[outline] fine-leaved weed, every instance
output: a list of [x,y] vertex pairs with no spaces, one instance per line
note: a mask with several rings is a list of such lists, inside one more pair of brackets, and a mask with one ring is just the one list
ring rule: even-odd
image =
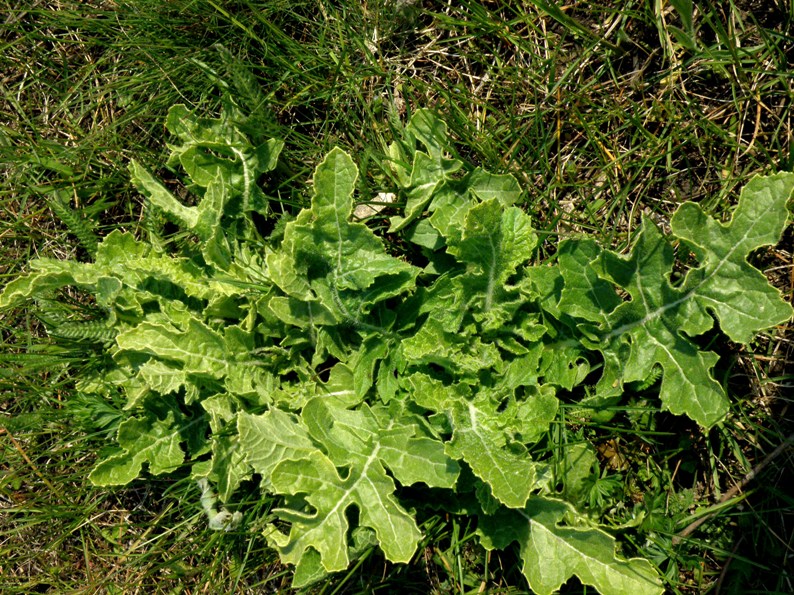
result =
[[[256,222],[268,215],[269,201],[257,181],[275,169],[283,144],[278,140],[254,143],[229,112],[217,119],[199,118],[179,104],[169,114],[167,127],[176,138],[169,163],[185,170],[192,200],[180,200],[140,164],[131,163],[132,182],[148,200],[146,238],[116,230],[97,242],[87,229],[80,237],[93,262],[34,259],[30,273],[9,283],[0,295],[2,309],[37,298],[51,315],[44,320],[53,335],[94,343],[110,357],[76,377],[79,398],[92,405],[116,444],[101,456],[89,478],[98,486],[125,485],[144,474],[188,473],[196,480],[211,528],[228,530],[247,522],[234,497],[253,480],[279,504],[259,523],[284,563],[294,565],[294,586],[308,585],[329,573],[344,570],[368,545],[376,544],[389,561],[410,563],[422,538],[416,514],[422,502],[477,520],[476,533],[483,548],[502,550],[517,542],[524,576],[533,592],[551,593],[573,576],[604,593],[661,594],[663,581],[651,561],[620,556],[615,539],[581,505],[600,511],[620,486],[617,476],[596,473],[595,447],[583,442],[567,446],[562,465],[552,465],[544,442],[563,402],[575,405],[578,416],[607,420],[627,388],[658,389],[659,406],[709,429],[728,412],[728,395],[712,373],[719,356],[697,340],[716,326],[732,341],[746,344],[759,332],[790,319],[792,309],[746,259],[754,249],[777,242],[787,222],[786,204],[794,189],[794,173],[755,178],[746,185],[730,222],[717,222],[692,202],[679,205],[666,235],[646,218],[628,254],[618,254],[585,237],[562,240],[552,260],[540,261],[530,215],[516,205],[522,192],[514,176],[493,174],[450,157],[445,123],[426,110],[417,111],[387,154],[398,187],[389,188],[405,206],[380,236],[353,215],[354,205],[374,197],[356,196],[358,168],[349,154],[334,148],[313,172],[311,204],[264,236]],[[51,305],[51,297],[67,285],[94,298],[79,319]],[[55,202],[76,229],[82,229],[78,216]]]

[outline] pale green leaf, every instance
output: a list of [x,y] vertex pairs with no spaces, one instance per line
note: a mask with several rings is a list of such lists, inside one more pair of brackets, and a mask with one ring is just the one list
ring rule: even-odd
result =
[[[587,525],[585,519],[579,518],[571,505],[562,501],[540,497],[532,497],[523,510],[501,509],[493,515],[480,515],[477,530],[481,537],[481,543],[488,549],[503,549],[513,542],[518,542],[522,561],[522,571],[533,591],[539,595],[550,595],[575,575],[585,585],[592,586],[605,595],[660,595],[664,591],[659,577],[653,566],[645,559],[623,559],[616,554],[616,541],[604,531]],[[570,519],[578,520],[577,525],[561,524]]]
[[433,227],[446,239],[447,243],[460,241],[465,223],[465,219],[471,208],[477,204],[467,193],[463,193],[446,184],[437,191],[431,206],[432,211],[429,220]]
[[152,251],[152,245],[137,240],[131,233],[115,230],[108,234],[98,246],[96,258],[96,266],[102,268],[109,268],[136,262],[149,256]]
[[299,460],[317,453],[317,448],[312,441],[304,425],[298,422],[294,416],[276,408],[272,408],[262,415],[252,415],[242,411],[236,419],[241,449],[245,453],[246,459],[256,473],[261,474],[264,487],[270,486],[272,470],[283,460]]
[[[197,116],[183,105],[173,105],[169,111],[165,127],[182,141],[183,145],[169,145],[172,151],[169,162],[173,164],[179,162],[195,184],[206,187],[223,171],[232,177],[231,183],[235,185],[254,182],[257,175],[275,168],[279,154],[284,142],[273,139],[255,147],[230,114],[224,113],[218,118],[202,118]],[[249,177],[249,182],[242,181],[244,177]]]
[[532,460],[526,452],[518,448],[508,448],[505,430],[500,423],[496,405],[486,397],[476,398],[473,402],[453,401],[448,403],[446,408],[451,418],[454,436],[447,446],[447,454],[452,457],[465,460],[477,476],[489,485],[494,496],[508,507],[515,508],[524,506],[531,492],[539,486],[537,479],[540,464]]
[[440,249],[444,245],[444,241],[440,234],[427,219],[423,219],[416,224],[407,235],[409,240],[418,245],[433,251]]
[[[594,263],[594,270],[576,274],[571,252],[563,273],[572,288],[564,290],[560,305],[589,320],[602,322],[601,348],[604,358],[604,372],[597,392],[608,399],[624,382],[643,381],[652,373],[654,365],[659,364],[663,371],[660,397],[665,407],[675,414],[686,414],[706,428],[721,420],[728,410],[728,401],[723,388],[713,376],[712,369],[718,358],[717,354],[703,350],[690,338],[708,331],[713,325],[712,312],[716,315],[722,328],[734,340],[747,341],[759,330],[789,319],[792,311],[760,273],[747,263],[747,254],[754,249],[777,241],[785,224],[786,204],[794,188],[794,174],[781,174],[772,177],[754,179],[742,195],[732,221],[723,225],[706,216],[698,206],[683,204],[674,216],[673,229],[694,251],[701,265],[690,269],[680,287],[669,282],[674,263],[673,249],[649,220],[644,218],[640,233],[629,255],[624,257],[603,250]],[[625,290],[631,299],[609,311],[615,301],[593,273]],[[591,328],[583,341],[594,346],[598,342]],[[592,245],[580,244],[592,254],[597,251]]]
[[177,392],[187,384],[187,375],[183,369],[158,360],[150,360],[145,363],[139,368],[138,373],[139,377],[145,381],[150,390],[157,392],[163,395]]
[[315,326],[337,324],[339,321],[334,314],[317,301],[301,300],[290,297],[275,296],[268,301],[268,307],[279,319],[288,324],[301,327],[312,333]]
[[[445,154],[449,149],[449,142],[447,138],[447,124],[428,109],[419,109],[413,115],[405,130],[408,137],[423,144],[427,150],[427,154],[434,164],[434,168],[446,177],[457,171],[463,166],[461,160],[446,158]],[[416,180],[426,178],[422,172],[423,166],[419,168],[414,167],[412,173],[412,184]],[[423,154],[418,149],[414,155]]]
[[329,572],[346,569],[349,563],[347,539],[349,528],[346,511],[353,504],[359,508],[359,524],[374,529],[381,548],[388,559],[395,562],[408,562],[414,554],[421,535],[412,516],[401,507],[394,494],[395,486],[377,460],[377,450],[373,450],[367,458],[343,476],[327,456],[317,451],[310,459],[298,461],[283,461],[273,470],[272,479],[275,491],[287,494],[306,494],[305,499],[315,512],[300,512],[277,508],[274,512],[291,526],[289,536],[274,530],[267,538],[279,551],[283,563],[298,564],[307,549],[311,548],[319,552],[324,569]]
[[590,365],[583,351],[579,346],[557,343],[548,344],[542,352],[540,373],[543,378],[544,383],[555,385],[570,391],[582,382],[590,371]]
[[267,261],[274,282],[286,292],[300,299],[310,299],[315,294],[325,307],[336,316],[352,324],[369,324],[363,318],[370,305],[408,290],[413,286],[418,269],[386,253],[382,243],[364,224],[349,222],[353,204],[352,196],[358,172],[350,157],[340,149],[333,149],[316,169],[314,177],[314,196],[310,210],[305,210],[293,221],[286,226],[281,252],[268,256]]
[[346,568],[349,560],[347,543],[349,528],[345,512],[353,504],[359,509],[359,525],[373,530],[385,555],[392,561],[407,562],[414,553],[421,534],[410,514],[402,508],[396,497],[394,480],[386,473],[387,468],[401,482],[423,482],[431,486],[452,486],[457,478],[458,466],[443,453],[443,444],[418,434],[418,422],[409,418],[375,415],[365,404],[356,409],[340,408],[333,396],[314,398],[304,406],[301,416],[312,440],[322,447],[299,460],[283,460],[272,469],[271,479],[275,492],[292,495],[303,494],[315,511],[307,512],[282,508],[275,512],[291,525],[289,535],[274,531],[269,537],[279,550],[283,562],[297,564],[306,549],[313,549],[320,553],[323,567],[329,572]]
[[241,442],[238,436],[226,434],[222,430],[212,438],[212,468],[209,477],[217,487],[219,499],[225,503],[230,501],[234,493],[243,481],[250,479],[252,475],[245,449],[241,446]]
[[228,344],[223,337],[196,318],[191,318],[185,330],[181,330],[171,325],[144,323],[119,334],[116,340],[119,349],[150,354],[164,360],[178,362],[186,372],[198,375],[209,376],[220,379],[226,375],[231,367],[251,365],[247,360],[247,354],[230,352]]
[[498,199],[494,198],[474,206],[467,212],[460,238],[449,238],[447,250],[461,261],[466,263],[474,275],[467,283],[476,284],[483,295],[483,309],[488,312],[503,291],[505,282],[516,270],[518,266],[529,259],[536,242],[529,217],[517,207],[504,208]]
[[201,240],[201,250],[206,262],[223,270],[228,270],[232,264],[232,247],[223,228],[223,213],[226,203],[230,197],[227,180],[221,172],[216,179],[210,182],[204,195],[197,207],[198,213],[195,231]]
[[180,445],[182,438],[178,429],[175,425],[173,413],[169,413],[165,420],[146,418],[130,418],[121,423],[118,430],[117,439],[122,451],[98,463],[90,473],[89,478],[93,484],[98,486],[125,485],[139,476],[144,463],[148,463],[150,473],[157,475],[174,471],[184,462],[185,454]]
[[439,118],[430,109],[419,109],[413,115],[409,123],[406,127],[406,132],[425,146],[429,155],[439,160],[447,148],[447,126],[445,122]]
[[[49,269],[30,273],[12,280],[5,286],[0,294],[0,309],[4,309],[19,305],[35,296],[41,296],[60,288],[72,285],[78,285],[75,278],[75,269],[84,265],[69,262],[58,266],[59,270],[53,270],[54,266]],[[62,261],[52,261],[57,264]]]
[[[415,186],[409,191],[403,216],[394,216],[390,218],[390,224],[389,233],[395,233],[401,231],[418,218],[423,212],[433,198],[442,181],[439,179],[432,179]],[[417,162],[423,161],[419,157],[423,153],[417,153]]]
[[514,409],[514,419],[508,426],[514,430],[514,438],[524,444],[533,444],[537,442],[546,434],[558,414],[559,402],[554,389],[551,385],[532,385],[525,389],[520,399],[508,399],[508,406]]
[[403,216],[391,217],[390,233],[394,233],[402,230],[419,217],[432,201],[437,191],[443,188],[446,181],[462,166],[460,160],[444,158],[448,142],[446,136],[447,128],[446,123],[439,119],[430,110],[420,109],[414,115],[406,128],[406,135],[412,140],[411,145],[418,141],[426,147],[427,153],[417,150],[413,153],[413,163],[411,169],[408,194]]
[[[471,396],[468,388],[462,385],[448,386],[423,374],[414,374],[403,382],[411,398],[424,408],[445,414],[449,418],[453,431],[452,440],[446,444],[446,454],[452,458],[465,461],[471,468],[475,475],[489,485],[494,497],[509,507],[517,508],[524,506],[532,491],[538,487],[537,477],[543,465],[533,461],[519,444],[508,445],[508,435],[520,430],[523,422],[520,417],[516,419],[517,408],[514,403],[500,412],[503,398],[493,399],[485,389]],[[541,410],[550,406],[556,411],[556,398],[554,404],[545,405]],[[534,418],[537,422],[545,416],[541,413]]]
[[188,229],[194,228],[198,220],[198,210],[194,207],[186,207],[140,164],[136,160],[131,160],[129,167],[131,175],[131,181],[136,187],[148,200],[152,204],[159,208],[176,221],[180,222]]
[[519,201],[521,197],[521,189],[519,183],[512,174],[503,174],[499,175],[490,173],[478,167],[471,175],[468,181],[470,191],[483,201],[496,200],[504,207],[508,207],[513,205]]
[[575,503],[584,502],[584,494],[586,487],[585,480],[593,474],[594,470],[598,471],[598,459],[594,449],[589,443],[582,442],[565,445],[560,475],[563,481],[565,498],[569,501]]
[[401,343],[402,353],[408,362],[414,364],[436,364],[456,373],[476,373],[480,370],[494,367],[500,360],[500,353],[494,344],[485,342],[478,338],[467,337],[460,334],[440,317],[428,319],[414,335]]
[[117,277],[119,281],[137,289],[141,292],[147,292],[169,298],[186,301],[188,297],[208,299],[221,295],[238,295],[241,289],[233,284],[209,278],[205,272],[189,259],[173,257],[151,250],[151,246],[137,240],[130,234],[114,230],[99,244],[93,276],[100,274]]

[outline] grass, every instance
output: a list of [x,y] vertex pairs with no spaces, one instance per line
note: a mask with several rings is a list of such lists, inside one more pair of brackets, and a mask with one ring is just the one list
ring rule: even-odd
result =
[[[618,248],[628,245],[644,213],[663,226],[679,201],[694,199],[718,217],[726,215],[742,185],[754,174],[794,169],[792,4],[772,0],[692,3],[632,0],[558,3],[539,0],[424,2],[375,0],[366,2],[214,0],[32,1],[23,6],[0,0],[0,258],[0,275],[7,280],[22,271],[33,256],[87,257],[87,243],[76,230],[86,227],[100,237],[116,227],[136,231],[142,224],[141,199],[129,186],[126,164],[132,156],[176,185],[178,176],[165,168],[164,119],[168,107],[180,102],[208,115],[219,111],[224,89],[256,120],[260,134],[283,137],[287,144],[276,185],[267,189],[288,207],[307,200],[299,189],[325,151],[338,144],[362,156],[361,192],[372,195],[389,186],[387,169],[377,157],[413,109],[433,106],[447,122],[461,156],[492,171],[515,173],[526,191],[525,204],[551,255],[559,238],[584,232]],[[192,483],[158,479],[115,491],[89,487],[85,478],[105,437],[99,429],[68,414],[75,398],[70,367],[91,366],[99,356],[71,343],[46,341],[40,321],[29,312],[11,312],[0,316],[0,585],[3,593],[289,592],[289,575],[256,532],[225,534],[208,533]],[[734,401],[731,415],[708,434],[680,419],[657,413],[653,399],[639,390],[611,424],[579,423],[573,411],[558,424],[556,441],[590,440],[600,445],[600,473],[591,479],[591,505],[615,524],[630,551],[651,557],[667,576],[670,593],[782,593],[794,591],[789,561],[792,549],[791,449],[775,450],[791,433],[792,331],[789,325],[759,338],[749,350],[721,344],[720,374]],[[521,593],[524,587],[512,556],[490,556],[472,543],[473,528],[464,519],[429,517],[425,522],[426,544],[411,567],[388,565],[373,552],[356,568],[317,587],[316,592]],[[772,281],[791,299],[791,229],[783,243],[756,256]],[[77,220],[50,208],[53,192],[67,203]],[[673,546],[675,536],[707,512],[708,520]],[[635,506],[644,514],[639,527],[625,527]],[[742,484],[756,466],[775,453],[756,478]],[[743,490],[723,501],[737,483]]]

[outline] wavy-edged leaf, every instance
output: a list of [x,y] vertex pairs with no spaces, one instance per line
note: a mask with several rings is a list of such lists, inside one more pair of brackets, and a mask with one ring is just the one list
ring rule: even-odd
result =
[[[212,434],[210,448],[212,456],[206,474],[217,487],[218,495],[222,502],[228,502],[234,492],[244,480],[250,479],[252,474],[250,465],[247,460],[247,452],[241,445],[240,437],[236,434],[238,411],[241,407],[241,402],[234,393],[229,392],[216,394],[201,401],[201,406],[207,413]],[[193,475],[196,476],[196,468]]]
[[388,232],[393,233],[401,231],[420,216],[425,209],[430,203],[439,187],[443,184],[445,172],[433,162],[432,158],[421,152],[417,152],[414,157],[413,170],[411,176],[411,186],[407,198],[403,216],[394,216],[390,218],[391,226]]
[[198,319],[190,317],[184,330],[165,324],[144,322],[119,334],[116,339],[119,349],[153,355],[160,359],[179,363],[184,371],[192,374],[220,379],[227,375],[232,367],[254,365],[246,351],[234,351],[224,338]]
[[[601,345],[593,328],[585,332],[584,343],[598,345],[604,356],[604,370],[599,392],[607,396],[625,382],[643,381],[650,376],[655,365],[659,364],[663,371],[660,397],[665,407],[674,413],[687,415],[706,428],[718,422],[729,410],[724,388],[713,378],[712,369],[718,358],[715,353],[703,350],[690,338],[702,334],[714,326],[713,313],[728,336],[735,340],[745,342],[761,329],[787,321],[793,310],[746,259],[751,250],[778,241],[786,221],[786,204],[794,190],[794,174],[780,174],[766,178],[756,178],[749,183],[730,222],[723,225],[705,215],[698,206],[687,202],[681,206],[671,221],[672,229],[694,252],[701,264],[688,271],[682,284],[674,287],[669,280],[674,266],[673,249],[649,219],[643,219],[641,230],[630,253],[624,257],[583,242],[566,244],[561,265],[566,286],[562,291],[560,308],[591,321],[600,323]],[[595,275],[625,290],[631,299],[612,308],[616,300]],[[594,257],[591,269],[585,262],[590,255]]]
[[149,472],[155,475],[172,472],[184,462],[185,454],[180,445],[183,439],[174,421],[174,414],[170,412],[165,420],[148,418],[131,418],[124,421],[119,425],[117,440],[122,451],[98,463],[90,473],[89,478],[93,484],[99,486],[124,485],[136,479],[140,474],[144,463],[148,463]]
[[[778,242],[786,225],[788,212],[786,205],[794,193],[794,173],[783,172],[772,176],[754,178],[742,189],[739,204],[728,223],[722,224],[705,214],[699,206],[693,203],[683,203],[671,218],[671,231],[691,248],[702,265],[688,272],[682,289],[704,311],[713,311],[719,321],[721,330],[734,341],[746,344],[760,331],[788,321],[794,313],[777,289],[772,286],[760,271],[748,263],[747,258],[752,251]],[[686,326],[683,330],[696,333],[699,328]]]
[[603,324],[607,322],[607,318],[622,302],[611,283],[599,277],[591,264],[602,254],[602,249],[593,240],[583,239],[561,241],[557,253],[557,259],[564,282],[559,303],[560,310],[570,316]]
[[424,323],[419,331],[401,344],[403,354],[407,362],[412,365],[435,364],[443,367],[456,374],[476,374],[480,370],[491,368],[497,365],[501,358],[498,350],[494,344],[483,341],[476,337],[461,336],[455,328],[448,327],[443,319],[430,318]]
[[294,416],[276,408],[272,408],[262,415],[254,415],[244,412],[239,413],[237,424],[241,450],[245,453],[246,459],[255,472],[261,474],[264,487],[270,487],[272,471],[281,462],[287,460],[300,460],[316,453],[317,449],[304,425],[298,422]]
[[301,300],[288,296],[274,296],[266,303],[273,314],[285,323],[303,328],[312,333],[317,326],[338,324],[340,320],[329,310],[316,300]]
[[480,168],[476,168],[469,177],[468,184],[470,191],[482,201],[497,200],[505,207],[511,206],[519,201],[522,193],[521,187],[518,182],[512,174],[493,174]]
[[255,146],[229,113],[223,113],[220,118],[200,118],[183,105],[174,105],[169,111],[166,127],[182,141],[181,145],[168,145],[172,152],[169,160],[170,164],[180,163],[196,185],[206,188],[219,177],[225,178],[227,187],[234,190],[229,194],[240,198],[238,211],[226,214],[237,216],[250,210],[264,212],[268,209],[267,199],[256,183],[260,175],[274,169],[283,146],[283,141],[272,139]]
[[286,535],[274,529],[267,537],[279,552],[283,563],[298,564],[307,551],[315,550],[320,554],[322,566],[329,572],[343,570],[349,565],[348,542],[349,524],[345,513],[350,506],[356,505],[360,510],[359,523],[375,530],[381,548],[388,559],[397,562],[408,562],[415,552],[421,534],[410,514],[401,507],[393,493],[396,487],[377,462],[377,451],[373,451],[360,467],[353,468],[343,477],[328,456],[318,452],[309,460],[281,462],[274,470],[272,476],[274,488],[278,493],[305,494],[306,502],[313,507],[314,512],[307,512],[279,509],[274,511],[281,519],[290,523],[290,534]]
[[478,530],[482,544],[488,549],[504,549],[514,542],[518,542],[522,561],[522,571],[533,591],[539,595],[549,595],[559,589],[566,581],[576,575],[583,584],[595,587],[600,593],[612,595],[660,595],[664,591],[657,573],[652,565],[645,559],[623,559],[616,554],[615,539],[602,530],[588,525],[567,502],[533,495],[523,510],[500,509],[492,515],[479,514]]
[[[655,364],[662,365],[663,373],[660,397],[665,407],[675,414],[685,414],[707,428],[722,419],[728,409],[728,400],[720,384],[712,377],[711,370],[719,357],[715,353],[703,351],[681,331],[698,327],[701,332],[711,326],[712,320],[696,307],[691,293],[672,286],[668,280],[673,264],[673,250],[650,220],[644,219],[640,233],[629,255],[624,258],[608,251],[603,252],[600,259],[600,274],[628,292],[632,299],[620,305],[607,318],[607,332],[604,343],[605,365],[610,366],[619,365],[622,370],[622,382],[642,381],[650,375]],[[615,354],[621,352],[626,343],[630,344],[628,359],[622,362]],[[614,372],[606,367],[604,374],[610,377]]]
[[382,243],[364,224],[350,222],[353,205],[353,192],[358,171],[351,158],[342,150],[334,148],[317,168],[314,175],[314,196],[310,210],[305,210],[292,222],[287,225],[281,251],[268,256],[267,261],[273,280],[282,290],[299,299],[311,299],[313,295],[319,298],[323,306],[347,322],[358,323],[369,306],[412,288],[419,269],[386,253]]
[[159,360],[149,360],[142,365],[138,370],[139,377],[148,385],[149,389],[162,395],[166,395],[177,392],[188,384],[187,373],[181,368]]
[[131,160],[129,166],[131,181],[142,194],[147,198],[149,202],[163,211],[173,220],[180,223],[187,229],[194,229],[198,220],[198,210],[194,207],[188,207],[183,204],[158,180],[136,160]]
[[466,214],[460,238],[449,238],[447,250],[468,266],[472,274],[471,278],[466,280],[468,285],[476,285],[483,295],[483,309],[487,311],[491,309],[499,294],[503,292],[506,281],[516,270],[518,266],[529,259],[538,240],[533,232],[529,216],[516,207],[505,208],[497,198],[492,198],[471,208]]
[[298,565],[306,552],[318,551],[323,568],[329,572],[346,568],[349,562],[348,543],[349,526],[345,511],[352,505],[359,509],[359,526],[372,529],[386,557],[394,562],[407,562],[414,554],[421,534],[412,517],[400,504],[395,494],[396,486],[387,469],[400,481],[423,482],[429,485],[452,487],[458,474],[457,465],[444,454],[443,444],[423,436],[415,436],[419,427],[416,422],[399,418],[389,418],[385,425],[364,405],[352,410],[335,406],[332,396],[311,399],[303,409],[301,416],[308,435],[322,448],[298,460],[282,460],[271,470],[271,482],[277,494],[302,495],[313,510],[306,511],[283,508],[274,511],[281,519],[290,523],[289,535],[273,530],[267,537],[279,551],[283,562]]
[[552,395],[550,400],[544,395],[545,404],[534,414],[529,410],[522,412],[516,403],[511,401],[502,409],[503,401],[508,395],[493,399],[488,390],[481,390],[475,395],[470,395],[470,389],[464,385],[446,386],[424,374],[414,374],[403,382],[412,400],[424,408],[447,415],[453,431],[452,440],[446,444],[446,453],[452,458],[465,461],[471,468],[475,475],[489,485],[494,497],[508,507],[519,508],[524,506],[533,490],[540,486],[539,477],[546,466],[532,460],[520,443],[508,444],[508,437],[523,427],[522,413],[530,416],[537,425],[532,430],[533,434],[539,429],[545,417],[546,429],[556,413],[557,401]]
[[[41,296],[58,289],[68,286],[75,286],[90,290],[94,289],[98,281],[98,277],[92,264],[88,264],[50,259],[39,259],[31,263],[37,270],[12,280],[5,286],[0,294],[0,310],[20,305],[35,296]],[[119,290],[121,285],[117,282]]]

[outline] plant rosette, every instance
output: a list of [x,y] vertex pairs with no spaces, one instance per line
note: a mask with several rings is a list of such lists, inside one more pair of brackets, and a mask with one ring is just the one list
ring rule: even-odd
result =
[[[390,189],[405,206],[382,237],[352,215],[358,170],[350,155],[334,148],[313,172],[311,204],[265,238],[254,224],[254,213],[267,214],[269,201],[255,181],[274,169],[283,144],[276,139],[254,146],[229,113],[218,119],[197,118],[181,105],[171,109],[166,128],[177,137],[169,164],[183,167],[195,200],[192,207],[181,202],[137,162],[131,164],[132,181],[148,201],[146,238],[115,230],[97,244],[93,262],[34,259],[30,273],[8,283],[0,296],[0,308],[10,308],[69,286],[90,294],[105,316],[85,322],[85,340],[102,340],[108,354],[103,368],[77,376],[77,393],[124,404],[114,432],[116,447],[102,455],[89,477],[98,486],[124,485],[148,472],[157,476],[186,468],[201,488],[201,500],[213,529],[234,529],[246,511],[228,512],[241,481],[257,480],[263,493],[279,498],[265,533],[284,563],[293,565],[296,588],[348,567],[363,543],[376,544],[390,562],[411,562],[423,537],[415,511],[417,490],[450,495],[451,509],[477,516],[477,533],[483,548],[503,550],[517,543],[524,576],[534,593],[552,593],[572,576],[606,594],[661,594],[662,578],[649,560],[620,557],[614,537],[557,493],[548,454],[538,447],[557,417],[561,400],[579,394],[581,408],[606,419],[628,385],[661,375],[659,407],[710,428],[727,414],[730,400],[712,372],[719,355],[700,346],[696,338],[715,327],[736,343],[749,343],[757,333],[791,319],[792,309],[746,257],[757,248],[777,243],[787,222],[787,202],[794,189],[794,173],[753,178],[744,188],[730,222],[717,222],[692,203],[682,203],[672,217],[667,237],[646,217],[628,254],[618,254],[585,237],[562,240],[553,259],[539,263],[530,216],[517,205],[522,192],[513,175],[495,175],[450,157],[445,124],[428,110],[417,111],[387,155],[398,187]],[[156,221],[178,225],[185,240],[175,242]],[[672,282],[673,269],[685,271]]]

